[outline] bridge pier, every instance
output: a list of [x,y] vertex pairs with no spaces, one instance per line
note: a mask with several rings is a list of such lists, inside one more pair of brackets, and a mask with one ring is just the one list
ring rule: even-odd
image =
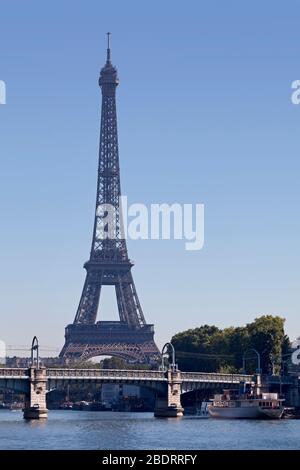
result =
[[30,367],[28,371],[29,381],[29,395],[27,395],[25,405],[23,412],[23,419],[36,419],[47,418],[48,411],[46,405],[47,376],[47,372],[45,367]]
[[180,401],[182,381],[181,372],[174,368],[172,368],[167,371],[167,378],[168,380],[166,392],[166,396],[162,397],[157,397],[156,400],[154,414],[155,417],[179,417],[183,416],[183,408]]

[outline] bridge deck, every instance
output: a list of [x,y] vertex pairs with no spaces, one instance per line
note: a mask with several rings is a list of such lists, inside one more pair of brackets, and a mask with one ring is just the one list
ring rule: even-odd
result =
[[[46,368],[46,374],[49,384],[55,381],[84,381],[117,382],[142,383],[162,384],[168,381],[166,372],[161,371],[143,370],[94,369]],[[224,386],[232,384],[236,385],[243,381],[250,384],[254,379],[253,375],[192,372],[181,372],[181,377],[183,389],[187,390],[211,385]],[[29,380],[29,369],[23,368],[6,368],[0,367],[0,385],[4,382],[15,380],[23,382]],[[290,386],[294,384],[295,380],[292,376],[278,377],[280,376],[262,376],[262,383],[266,385],[278,385],[278,384]]]

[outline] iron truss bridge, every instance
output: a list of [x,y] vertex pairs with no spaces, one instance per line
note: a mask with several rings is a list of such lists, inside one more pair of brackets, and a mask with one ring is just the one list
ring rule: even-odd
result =
[[[51,368],[46,368],[47,389],[51,390],[64,383],[79,382],[118,383],[127,383],[159,389],[161,385],[167,384],[168,380],[167,373],[163,371],[141,370],[134,370],[82,369]],[[237,385],[241,382],[250,383],[254,380],[253,375],[192,372],[181,372],[182,393],[192,390],[202,388],[215,388],[232,385]],[[11,388],[17,391],[26,392],[29,386],[29,369],[21,368],[0,368],[0,388]]]

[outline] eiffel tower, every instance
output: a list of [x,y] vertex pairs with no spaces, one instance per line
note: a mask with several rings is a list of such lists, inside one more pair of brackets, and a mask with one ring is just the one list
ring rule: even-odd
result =
[[[154,326],[146,323],[133,280],[131,270],[133,265],[128,256],[127,248],[123,233],[120,200],[121,193],[116,108],[116,88],[119,83],[116,68],[111,64],[110,33],[107,33],[108,41],[106,62],[100,73],[99,84],[102,91],[102,105],[98,175],[96,209],[90,258],[84,265],[87,273],[77,312],[73,324],[68,325],[65,330],[65,344],[59,356],[71,360],[77,359],[84,360],[101,355],[118,356],[126,360],[143,363],[154,363],[159,359],[160,353],[154,341]],[[115,286],[118,309],[120,321],[96,321],[102,286]],[[110,208],[110,225],[107,221],[108,208]]]

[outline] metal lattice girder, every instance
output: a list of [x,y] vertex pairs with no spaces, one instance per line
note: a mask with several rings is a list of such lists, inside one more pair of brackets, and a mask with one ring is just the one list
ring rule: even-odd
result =
[[70,359],[76,359],[87,360],[93,357],[104,355],[118,356],[127,361],[133,361],[145,363],[153,363],[158,361],[160,357],[159,353],[155,347],[154,343],[152,342],[140,344],[136,343],[128,343],[121,341],[120,342],[107,344],[85,344],[68,343],[64,352],[64,356]]
[[117,321],[102,321],[95,324],[78,324],[74,323],[66,327],[66,342],[63,350],[60,356],[75,359],[86,359],[100,355],[116,355],[127,360],[132,360],[147,363],[153,363],[158,361],[161,356],[153,338],[154,332],[153,325],[145,325],[139,328],[134,328],[125,322]]

